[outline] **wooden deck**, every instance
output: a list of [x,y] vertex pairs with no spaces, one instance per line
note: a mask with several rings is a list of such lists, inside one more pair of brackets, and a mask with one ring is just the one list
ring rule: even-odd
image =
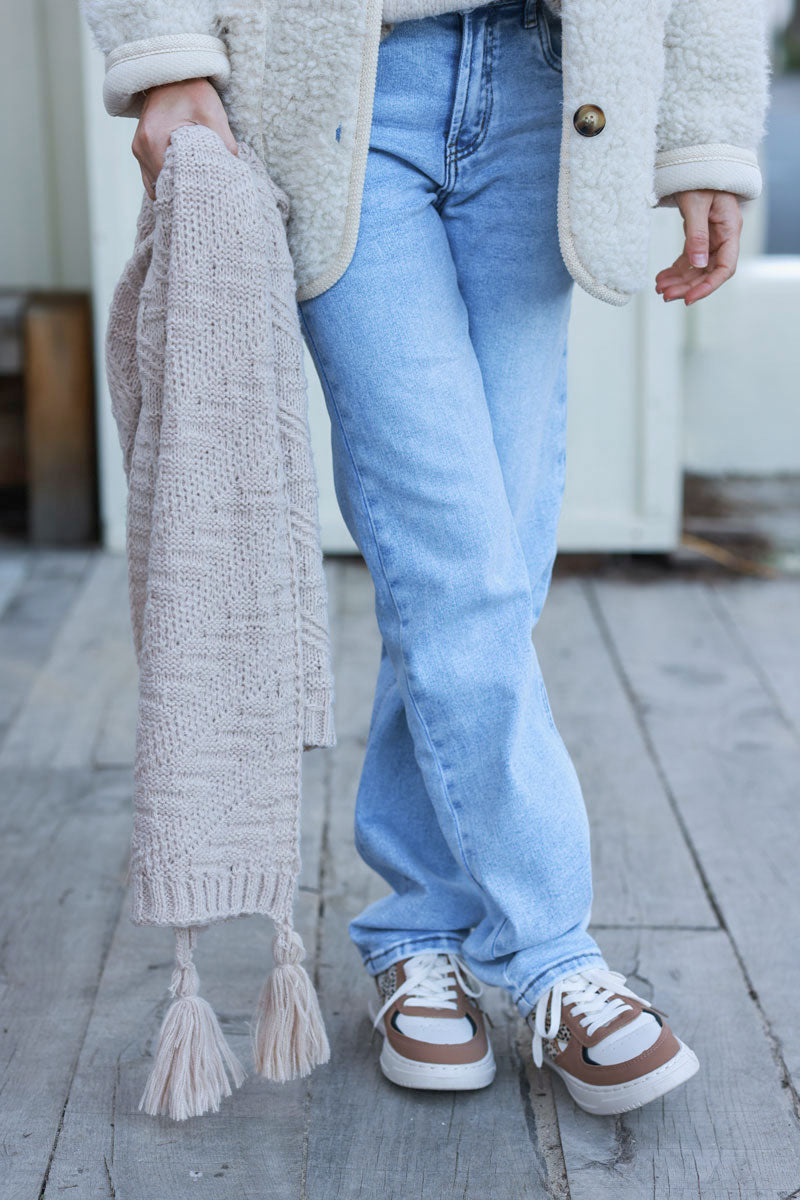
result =
[[[352,806],[364,745],[379,645],[367,572],[354,561],[328,565],[337,690],[338,747],[307,755],[300,927],[311,949],[334,1058],[308,1080],[280,1087],[250,1078],[219,1113],[179,1125],[142,1116],[136,1111],[165,1002],[171,959],[170,933],[131,927],[123,900],[136,698],[124,561],[102,553],[6,552],[0,556],[0,755],[4,796],[0,816],[0,1002],[2,1009],[0,1188],[1,1200],[300,1200],[635,1200],[697,1197],[716,1200],[800,1197],[800,912],[800,653],[797,636],[800,582],[676,577],[661,571],[646,579],[573,576],[557,579],[536,641],[557,719],[581,773],[592,820],[596,883],[595,932],[610,961],[664,1009],[701,1058],[701,1073],[684,1088],[645,1109],[618,1119],[587,1117],[571,1103],[560,1083],[533,1069],[524,1029],[502,994],[490,997],[499,1067],[496,1083],[483,1093],[427,1095],[398,1090],[379,1077],[365,1007],[371,989],[347,937],[346,923],[382,886],[359,862],[351,841]],[[270,922],[251,918],[203,934],[197,958],[203,988],[245,1062],[249,1009],[268,965]]]

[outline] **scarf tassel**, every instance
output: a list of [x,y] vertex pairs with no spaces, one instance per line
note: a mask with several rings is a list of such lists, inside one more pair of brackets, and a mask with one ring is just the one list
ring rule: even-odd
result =
[[246,1073],[227,1043],[216,1016],[208,1002],[198,995],[198,977],[192,959],[197,933],[196,928],[175,928],[176,964],[170,988],[173,999],[162,1024],[153,1066],[139,1108],[150,1115],[166,1115],[175,1120],[182,1120],[219,1109],[221,1099],[232,1094],[231,1081],[237,1088],[243,1081]]
[[274,966],[261,991],[253,1031],[253,1054],[258,1074],[274,1081],[283,1082],[308,1075],[314,1067],[327,1062],[330,1057],[330,1049],[315,989],[302,963],[305,951],[301,938],[289,925],[281,927],[273,942]]

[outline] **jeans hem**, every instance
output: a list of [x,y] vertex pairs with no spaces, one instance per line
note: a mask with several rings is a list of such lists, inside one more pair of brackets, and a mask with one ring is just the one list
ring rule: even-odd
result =
[[584,967],[590,966],[608,969],[607,964],[603,956],[599,954],[581,954],[565,960],[549,968],[534,979],[521,991],[515,990],[514,1001],[523,1017],[527,1017],[534,1009],[538,1000],[559,978],[563,978]]
[[429,935],[425,937],[408,939],[379,952],[368,954],[362,954],[362,961],[369,973],[374,976],[386,970],[396,963],[417,953],[430,952],[442,952],[461,953],[462,940],[446,935]]

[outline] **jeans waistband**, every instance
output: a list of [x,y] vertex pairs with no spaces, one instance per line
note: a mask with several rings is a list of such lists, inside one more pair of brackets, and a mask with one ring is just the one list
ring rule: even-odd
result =
[[[527,27],[534,27],[537,23],[543,0],[493,0],[485,6],[490,9],[501,8],[518,8],[520,12],[522,23]],[[474,12],[475,8],[467,12]]]

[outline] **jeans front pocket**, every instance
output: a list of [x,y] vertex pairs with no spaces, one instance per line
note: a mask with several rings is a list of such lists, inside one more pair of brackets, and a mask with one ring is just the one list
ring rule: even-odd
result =
[[537,25],[543,56],[548,65],[559,72],[562,70],[562,26],[561,19],[551,11],[545,0],[538,0]]

